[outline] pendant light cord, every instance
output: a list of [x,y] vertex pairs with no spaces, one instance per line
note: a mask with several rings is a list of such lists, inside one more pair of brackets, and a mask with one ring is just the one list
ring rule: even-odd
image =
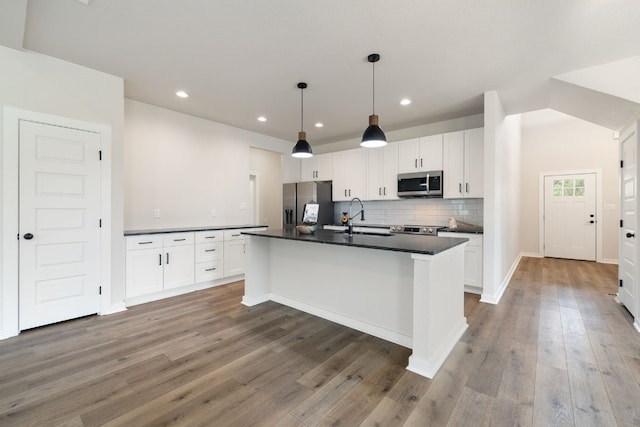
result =
[[301,89],[301,133],[303,130],[303,124],[304,110],[303,93],[304,89]]
[[375,114],[375,62],[372,62],[372,87],[372,105],[373,103],[372,110],[372,114],[376,115]]

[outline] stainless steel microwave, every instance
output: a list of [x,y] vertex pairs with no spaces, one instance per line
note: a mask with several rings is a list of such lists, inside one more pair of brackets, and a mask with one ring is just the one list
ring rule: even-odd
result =
[[421,172],[398,174],[398,178],[397,195],[400,197],[424,197],[443,198],[443,171],[439,170],[440,171],[433,171]]

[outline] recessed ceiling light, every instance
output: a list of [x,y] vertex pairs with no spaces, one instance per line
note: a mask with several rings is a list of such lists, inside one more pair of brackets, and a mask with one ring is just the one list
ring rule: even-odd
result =
[[321,128],[325,125],[322,124],[324,123],[319,122],[315,123],[315,127],[320,128]]
[[184,91],[181,90],[176,92],[176,95],[181,98],[188,98],[189,96],[189,94]]
[[405,98],[400,101],[401,106],[402,105],[405,106],[411,104],[412,101],[410,99],[406,98]]
[[266,122],[267,120],[267,118],[263,116],[259,116],[257,120],[261,122]]

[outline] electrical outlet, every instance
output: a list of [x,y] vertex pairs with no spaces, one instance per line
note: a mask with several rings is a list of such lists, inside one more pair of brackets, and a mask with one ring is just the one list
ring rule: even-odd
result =
[[245,202],[241,202],[239,206],[239,209],[242,210],[246,210],[247,208],[247,203]]
[[153,217],[157,219],[158,218],[160,218],[160,209],[154,209],[153,213]]
[[217,215],[217,210],[214,208],[212,208],[210,212],[210,216],[212,217],[216,217]]

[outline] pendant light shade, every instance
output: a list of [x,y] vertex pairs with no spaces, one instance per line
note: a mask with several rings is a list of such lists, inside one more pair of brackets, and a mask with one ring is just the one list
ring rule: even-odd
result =
[[303,98],[303,90],[307,87],[307,83],[301,82],[296,85],[301,91],[301,130],[298,134],[298,140],[294,147],[292,152],[292,156],[298,158],[308,158],[313,156],[312,150],[309,143],[306,140],[306,133],[303,129],[303,105],[304,107]]
[[380,55],[375,53],[368,56],[368,62],[372,63],[372,94],[373,94],[372,98],[373,102],[372,115],[369,116],[369,125],[363,134],[361,144],[362,147],[370,148],[381,147],[387,145],[386,137],[383,131],[379,126],[378,116],[375,113],[375,62],[380,61]]

